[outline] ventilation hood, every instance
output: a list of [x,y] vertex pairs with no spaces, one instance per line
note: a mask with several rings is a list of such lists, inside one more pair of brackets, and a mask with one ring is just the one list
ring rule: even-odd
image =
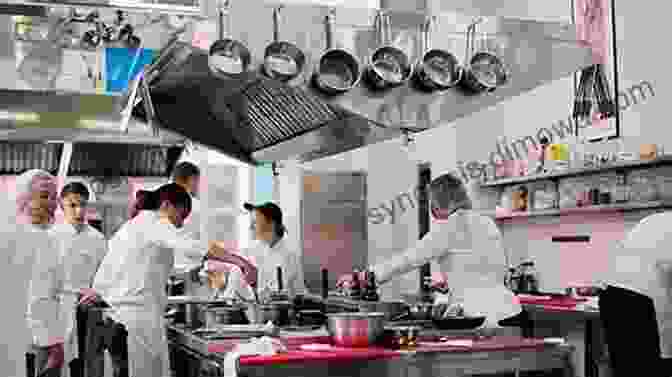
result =
[[[260,58],[271,38],[263,38],[264,32],[271,36],[273,31],[262,22],[255,23],[254,38],[250,29],[241,31],[234,27],[230,36],[244,42],[252,53],[254,68],[242,78],[230,79],[215,78],[210,72],[206,52],[192,46],[180,45],[174,51],[176,58],[152,87],[151,92],[156,111],[163,127],[249,163],[290,159],[308,161],[397,137],[407,131],[416,132],[447,124],[572,73],[592,63],[590,51],[577,42],[573,25],[496,17],[487,18],[479,27],[476,43],[503,58],[510,75],[510,82],[495,91],[481,95],[467,95],[452,89],[441,93],[425,94],[407,85],[384,93],[373,93],[362,84],[345,94],[330,98],[313,89],[309,82],[312,69],[324,48],[325,25],[319,22],[327,16],[329,10],[321,7],[287,7],[282,10],[288,31],[281,31],[281,39],[291,41],[304,51],[309,62],[301,78],[286,84],[267,79],[259,73]],[[336,46],[350,51],[363,62],[368,61],[368,55],[379,46],[373,27],[375,13],[357,14],[346,9],[336,9]],[[465,56],[465,32],[474,17],[453,13],[442,13],[430,45],[453,52],[462,62]],[[393,40],[415,60],[423,54],[419,47],[420,27],[426,19],[424,15],[417,12],[390,11]],[[256,20],[272,19],[272,9],[267,7],[255,12]]]
[[[295,44],[305,53],[307,61],[302,76],[293,82],[284,84],[264,78],[258,68],[265,48],[272,40],[272,7],[261,2],[233,1],[229,10],[232,22],[224,26],[230,37],[246,44],[253,56],[252,69],[242,77],[235,79],[215,78],[209,71],[207,52],[183,43],[177,43],[169,55],[169,63],[149,88],[161,131],[158,135],[145,124],[142,106],[137,106],[126,133],[119,130],[120,112],[125,104],[125,97],[56,91],[32,91],[8,89],[0,92],[0,115],[7,115],[0,128],[0,140],[61,140],[77,142],[106,142],[170,145],[180,144],[186,138],[248,163],[287,160],[309,161],[402,136],[404,132],[417,132],[450,123],[552,81],[569,75],[592,63],[590,50],[578,43],[573,25],[502,17],[487,17],[479,26],[476,39],[479,47],[496,53],[505,63],[510,75],[509,83],[493,92],[476,96],[464,95],[456,89],[428,95],[406,86],[382,93],[372,93],[362,84],[339,97],[326,97],[307,84],[315,64],[325,47],[325,19],[330,11],[324,6],[284,5],[279,37]],[[334,47],[350,50],[364,66],[372,52],[380,45],[374,29],[376,10],[335,8]],[[475,16],[442,10],[434,26],[431,46],[449,51],[462,61],[466,58],[465,33]],[[391,21],[391,41],[416,61],[422,54],[420,29],[427,19],[423,11],[390,9],[388,13]],[[80,112],[79,117],[68,116],[74,109]],[[240,20],[257,20],[253,25]]]

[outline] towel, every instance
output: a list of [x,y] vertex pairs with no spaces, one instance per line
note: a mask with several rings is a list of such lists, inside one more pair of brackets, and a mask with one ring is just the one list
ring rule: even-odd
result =
[[238,377],[239,368],[239,360],[241,356],[272,356],[278,353],[287,351],[286,347],[280,340],[266,336],[253,339],[249,342],[236,345],[232,351],[228,353],[224,360],[223,371],[223,377]]

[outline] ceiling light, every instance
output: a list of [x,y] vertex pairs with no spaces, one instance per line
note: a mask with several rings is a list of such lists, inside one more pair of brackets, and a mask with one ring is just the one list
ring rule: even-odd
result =
[[12,120],[20,122],[39,122],[40,118],[39,114],[31,112],[20,112],[0,111],[0,120]]

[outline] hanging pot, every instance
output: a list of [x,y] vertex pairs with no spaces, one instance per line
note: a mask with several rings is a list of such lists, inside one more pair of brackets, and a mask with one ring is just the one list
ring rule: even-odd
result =
[[382,90],[400,86],[407,82],[412,75],[413,67],[408,56],[400,49],[390,45],[386,45],[390,28],[389,25],[389,17],[381,13],[377,15],[376,23],[380,40],[383,47],[378,48],[369,58],[369,64],[364,74],[364,78],[372,90]]
[[297,47],[291,43],[279,40],[279,14],[281,7],[275,7],[273,13],[274,35],[274,42],[267,46],[265,50],[264,56],[263,73],[269,78],[283,82],[287,82],[297,77],[302,72],[306,59],[304,53]]
[[315,88],[328,95],[337,95],[348,91],[354,87],[359,83],[361,74],[360,64],[357,58],[348,52],[342,49],[333,48],[333,38],[334,12],[333,9],[326,18],[326,29],[327,51],[322,54],[318,61],[317,67],[312,77],[312,82]]
[[469,93],[476,94],[493,91],[498,87],[504,84],[508,81],[508,75],[500,58],[494,54],[486,51],[481,51],[474,54],[473,51],[474,38],[476,31],[476,26],[478,21],[469,26],[467,33],[467,46],[465,55],[465,59],[469,59],[464,70],[459,85]]
[[[228,76],[241,74],[246,72],[251,62],[251,54],[248,48],[242,43],[236,40],[224,37],[224,12],[228,16],[229,8],[227,3],[224,8],[219,10],[219,39],[211,45],[209,53],[209,63],[211,70],[215,73],[223,74]],[[227,19],[226,24],[228,28],[229,23]]]
[[429,92],[439,90],[444,90],[455,86],[461,79],[463,70],[459,63],[458,59],[452,54],[446,51],[438,49],[431,49],[430,44],[430,31],[432,23],[431,17],[423,27],[422,33],[423,49],[424,53],[418,62],[413,75],[414,81],[418,88]]

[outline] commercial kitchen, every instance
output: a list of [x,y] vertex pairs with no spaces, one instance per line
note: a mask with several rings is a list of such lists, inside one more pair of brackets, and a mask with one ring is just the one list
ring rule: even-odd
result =
[[[35,253],[25,285],[32,338],[16,376],[169,376],[270,376],[507,376],[620,377],[638,372],[660,377],[672,375],[669,305],[672,301],[672,260],[665,243],[672,165],[664,129],[644,130],[642,123],[660,123],[664,78],[630,77],[626,73],[648,74],[629,57],[642,55],[643,37],[622,25],[645,11],[615,0],[528,1],[347,1],[291,0],[14,1],[0,5],[3,71],[0,92],[0,181],[10,206],[23,206],[42,176],[55,186],[48,225],[25,232],[30,236],[68,228],[73,215],[66,205],[81,206],[83,219],[106,247],[85,286],[36,299],[36,275],[46,259]],[[127,322],[99,281],[129,279],[133,265],[115,254],[134,226],[157,215],[151,229],[179,240],[204,241],[198,260],[184,261],[170,247],[169,276],[142,273],[161,277],[160,318]],[[69,329],[43,345],[35,331],[37,301],[54,299],[58,306],[55,324]],[[136,334],[149,334],[158,327],[161,339],[142,354],[169,363],[162,375],[156,365],[139,367]],[[21,237],[10,209],[1,232],[9,241]],[[66,274],[78,269],[59,248],[58,268]],[[16,367],[0,365],[0,371],[11,377]],[[123,339],[107,330],[111,326],[122,327]],[[10,286],[11,271],[8,266],[0,274]],[[263,249],[263,227],[273,234]],[[84,256],[87,245],[67,251]],[[250,257],[261,249],[270,252],[264,257]],[[271,254],[280,241],[283,255]]]

